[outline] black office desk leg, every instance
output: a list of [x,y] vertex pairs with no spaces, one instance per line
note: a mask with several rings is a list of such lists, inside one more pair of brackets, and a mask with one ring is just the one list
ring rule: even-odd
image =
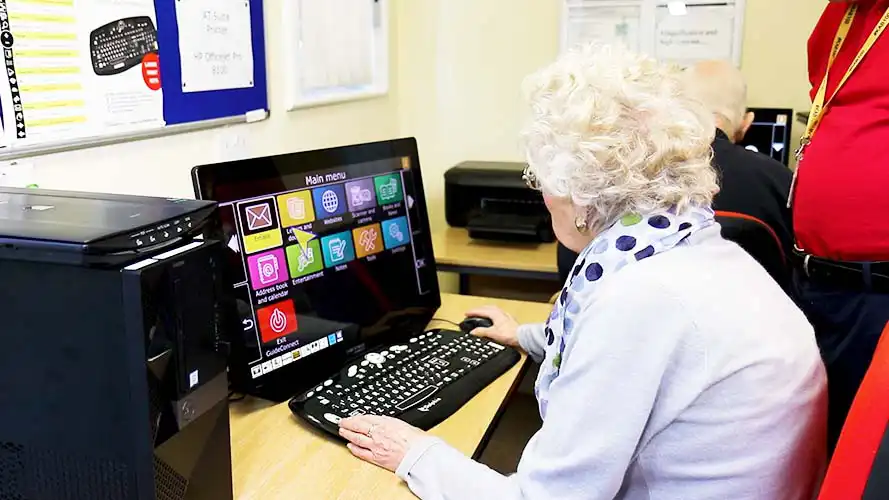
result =
[[470,290],[469,292],[470,284],[470,275],[465,273],[459,273],[458,276],[459,283],[458,284],[458,293],[461,295],[470,295]]

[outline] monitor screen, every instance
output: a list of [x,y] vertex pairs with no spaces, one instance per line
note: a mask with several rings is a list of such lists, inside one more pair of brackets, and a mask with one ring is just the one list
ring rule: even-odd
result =
[[767,155],[787,166],[791,152],[791,129],[793,113],[791,109],[771,108],[751,108],[748,110],[754,113],[754,121],[739,144],[749,150]]
[[194,177],[199,197],[218,201],[228,249],[231,278],[243,323],[243,338],[233,346],[232,379],[247,378],[250,386],[261,387],[267,383],[287,385],[278,389],[293,393],[310,386],[368,347],[397,340],[398,334],[411,335],[423,330],[440,304],[439,293],[415,140],[400,140],[260,158],[195,168]]

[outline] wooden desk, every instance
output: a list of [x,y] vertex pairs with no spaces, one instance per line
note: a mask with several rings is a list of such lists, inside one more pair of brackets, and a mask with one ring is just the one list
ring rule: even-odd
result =
[[433,233],[432,238],[434,252],[438,271],[458,273],[459,277],[459,294],[469,293],[469,275],[482,275],[553,281],[559,282],[556,254],[557,243],[543,243],[539,244],[495,242],[471,239],[465,229],[449,227]]
[[[293,417],[285,403],[275,405],[268,402],[248,398],[232,405],[230,410],[234,491],[235,499],[342,500],[350,499],[373,500],[394,500],[415,498],[395,475],[354,458],[344,446]],[[431,431],[468,456],[474,455],[486,437],[506,400],[518,384],[525,366],[524,359],[512,369],[486,388],[456,413]],[[549,305],[543,304],[444,294],[442,307],[437,314],[437,318],[460,321],[465,310],[484,304],[497,305],[515,316],[519,322],[543,321],[549,312]]]

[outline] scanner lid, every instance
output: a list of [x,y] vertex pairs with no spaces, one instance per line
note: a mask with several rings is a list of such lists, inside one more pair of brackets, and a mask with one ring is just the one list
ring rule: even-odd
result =
[[0,188],[0,244],[20,248],[53,246],[55,251],[65,250],[85,253],[134,250],[140,247],[148,247],[182,236],[198,226],[214,209],[216,203],[205,201],[35,189]]

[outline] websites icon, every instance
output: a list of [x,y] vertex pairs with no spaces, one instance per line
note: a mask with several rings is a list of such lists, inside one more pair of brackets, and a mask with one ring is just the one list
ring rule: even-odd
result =
[[312,191],[312,195],[320,217],[330,217],[344,213],[347,209],[347,204],[346,197],[343,185],[337,184],[314,189]]
[[347,231],[324,237],[321,240],[321,247],[323,251],[325,266],[330,267],[346,263],[355,259],[355,250],[352,244],[351,234]]
[[332,214],[336,212],[339,207],[339,198],[336,193],[332,190],[325,190],[322,194],[322,208],[327,212]]

